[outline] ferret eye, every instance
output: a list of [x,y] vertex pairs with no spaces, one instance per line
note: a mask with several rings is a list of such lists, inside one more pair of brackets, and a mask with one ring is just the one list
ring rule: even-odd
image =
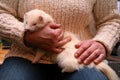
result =
[[24,23],[27,24],[27,21]]
[[35,26],[36,24],[37,23],[32,24]]

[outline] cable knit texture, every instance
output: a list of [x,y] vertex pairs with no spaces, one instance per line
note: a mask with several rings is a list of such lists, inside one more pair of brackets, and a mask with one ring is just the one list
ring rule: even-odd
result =
[[[23,40],[24,30],[23,23],[21,22],[25,13],[28,11],[36,8],[41,9],[48,13],[54,18],[56,22],[61,24],[64,30],[70,31],[76,34],[80,39],[81,40],[93,39],[100,42],[105,46],[107,50],[107,53],[109,56],[112,49],[119,39],[120,35],[120,16],[117,10],[117,0],[0,0],[0,37],[8,41],[13,43],[12,47],[10,51],[6,57],[14,56],[21,57],[31,60],[35,59],[34,58],[34,55],[30,52],[29,48],[27,48],[24,44]],[[44,58],[40,60],[40,63],[54,63],[48,57],[44,57]],[[92,31],[95,30],[97,31]]]

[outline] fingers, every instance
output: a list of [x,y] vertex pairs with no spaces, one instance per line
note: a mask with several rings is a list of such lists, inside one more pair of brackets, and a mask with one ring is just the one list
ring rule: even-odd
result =
[[[89,64],[87,63],[91,62],[91,60],[96,56],[92,57],[94,56],[90,57],[91,53],[92,53],[98,48],[94,45],[90,45],[79,57],[78,60],[79,58],[78,62],[81,63],[83,60],[85,64]],[[89,58],[89,62],[88,60],[86,61],[87,58]]]
[[57,45],[56,43],[54,47],[56,48],[53,48],[53,50],[55,53],[59,53],[63,51],[65,49],[63,48],[62,47],[62,46],[69,42],[70,40],[71,42],[71,38],[69,37],[67,37],[65,38],[57,43]]
[[54,29],[56,30],[53,30],[51,34],[56,42],[57,41],[58,41],[62,39],[63,37],[63,33],[64,35],[63,30],[59,29]]
[[57,47],[61,47],[67,43],[67,42],[71,41],[71,37],[67,37],[57,43],[55,46]]
[[91,63],[92,61],[93,63],[93,59],[94,60],[100,55],[100,51],[99,50],[95,50],[89,57],[87,57],[83,63],[87,65]]
[[67,37],[65,38],[64,39],[60,41],[55,44],[53,43],[46,45],[42,45],[42,48],[43,46],[46,50],[50,51],[49,50],[55,53],[59,53],[63,51],[65,49],[61,47],[67,43],[67,42],[71,41],[71,37]]
[[91,43],[87,42],[82,42],[78,44],[74,47],[79,48],[75,53],[75,55],[73,55],[77,58],[87,49],[91,46]]
[[50,27],[52,39],[54,38],[54,41],[57,41],[62,39],[63,37],[64,31],[62,29],[60,24],[51,24],[49,25]]
[[78,49],[75,54],[75,56],[78,60],[78,63],[83,63],[87,65],[91,63],[92,62],[94,62],[96,64],[100,63],[101,61],[105,59],[106,55],[106,52],[104,47],[101,43],[94,41],[89,41],[91,40],[87,41],[84,42],[83,40],[83,42],[78,44],[76,47]]
[[61,31],[60,35],[59,35],[57,40],[58,42],[61,41],[64,37],[64,33],[65,32]]
[[93,61],[95,62],[93,63],[98,64],[102,61],[103,61],[104,58],[105,60],[106,55],[102,54],[100,54],[100,56]]
[[38,48],[40,49],[44,49],[42,50],[49,51],[55,53],[59,53],[63,51],[64,49],[65,48],[61,48],[48,45],[43,45]]
[[53,48],[52,52],[53,51],[55,53],[59,53],[63,51],[65,49],[63,48]]
[[50,28],[55,29],[62,27],[61,26],[61,24],[51,23],[49,24]]
[[85,41],[82,41],[77,44],[75,44],[75,48],[79,48]]

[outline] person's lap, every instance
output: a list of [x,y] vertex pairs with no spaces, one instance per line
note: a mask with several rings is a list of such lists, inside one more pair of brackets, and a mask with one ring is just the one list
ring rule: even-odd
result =
[[80,70],[70,73],[61,73],[61,69],[55,64],[33,64],[29,61],[25,59],[19,58],[7,58],[1,67],[0,74],[0,80],[107,80],[106,76],[101,72],[96,70],[97,69],[91,68],[92,69],[87,68]]

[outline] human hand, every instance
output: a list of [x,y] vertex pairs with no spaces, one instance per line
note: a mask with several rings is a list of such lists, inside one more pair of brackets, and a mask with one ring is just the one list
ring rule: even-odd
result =
[[78,60],[78,63],[82,63],[82,62],[87,65],[91,63],[92,62],[96,63],[94,64],[99,64],[101,61],[105,59],[106,55],[106,50],[104,46],[99,42],[92,40],[84,40],[86,41],[81,41],[81,42],[75,45],[75,46],[78,50],[75,52],[75,56]]
[[61,28],[60,24],[52,23],[48,23],[44,28],[40,29],[39,30],[34,32],[26,31],[25,33],[24,40],[26,45],[28,46],[37,48],[46,50],[47,51],[56,52],[54,53],[59,53],[64,50],[62,49],[64,48],[61,48],[63,45],[70,41],[70,38],[69,37],[65,38],[63,38],[63,34],[64,34],[63,30]]

